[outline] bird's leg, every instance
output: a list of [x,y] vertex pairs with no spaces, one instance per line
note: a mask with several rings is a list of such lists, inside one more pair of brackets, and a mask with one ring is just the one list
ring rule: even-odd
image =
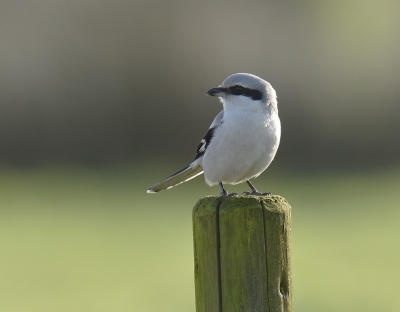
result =
[[223,186],[222,182],[219,182],[219,185],[221,189],[221,196],[223,197],[228,196],[228,193]]
[[248,192],[248,191],[243,192],[244,195],[256,195],[260,196],[265,195],[271,195],[271,192],[259,192],[252,183],[248,180],[246,182],[249,186],[251,188],[252,192]]
[[222,197],[231,196],[229,197],[234,196],[238,196],[238,194],[236,193],[228,193],[223,186],[222,182],[219,182],[219,185],[221,189],[221,195]]

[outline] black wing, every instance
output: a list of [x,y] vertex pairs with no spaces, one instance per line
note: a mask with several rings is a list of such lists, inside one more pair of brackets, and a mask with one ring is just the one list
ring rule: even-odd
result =
[[197,149],[196,154],[195,160],[202,156],[205,152],[213,137],[214,133],[214,132],[217,127],[213,127],[215,128],[209,128],[209,129],[201,141]]
[[200,157],[203,156],[210,143],[212,139],[216,129],[221,125],[223,121],[224,111],[222,111],[216,116],[207,132],[201,141],[197,149],[196,154],[195,160],[196,160]]

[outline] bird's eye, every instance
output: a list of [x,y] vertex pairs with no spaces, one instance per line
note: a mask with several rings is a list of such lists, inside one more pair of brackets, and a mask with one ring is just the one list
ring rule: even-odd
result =
[[241,91],[245,88],[243,86],[237,85],[233,87],[235,91]]

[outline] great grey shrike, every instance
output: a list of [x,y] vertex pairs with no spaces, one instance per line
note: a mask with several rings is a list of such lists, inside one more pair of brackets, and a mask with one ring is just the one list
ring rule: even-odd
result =
[[235,196],[237,193],[228,193],[222,184],[235,184],[246,182],[252,191],[243,193],[247,195],[269,195],[269,192],[263,193],[258,191],[249,180],[260,175],[270,164],[274,158],[280,142],[281,128],[277,105],[276,92],[268,82],[254,75],[245,73],[236,73],[225,79],[219,87],[208,90],[207,95],[218,97],[223,105],[223,109],[215,118],[210,127],[198,146],[195,160],[188,166],[169,177],[156,184],[147,190],[148,193],[153,193],[170,188],[187,181],[203,173],[207,184],[211,186],[219,184],[222,196]]

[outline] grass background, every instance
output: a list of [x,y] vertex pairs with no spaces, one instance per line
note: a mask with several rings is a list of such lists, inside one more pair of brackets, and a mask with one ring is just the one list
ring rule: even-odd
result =
[[[58,311],[95,312],[108,311],[194,311],[193,250],[192,243],[191,210],[199,197],[218,193],[218,188],[207,188],[201,177],[169,191],[153,195],[146,194],[145,190],[155,182],[177,169],[169,166],[161,166],[149,172],[150,165],[130,166],[102,169],[88,169],[51,167],[35,169],[0,170],[0,311]],[[271,168],[255,181],[257,187],[284,196],[292,206],[292,249],[295,311],[400,311],[400,303],[397,298],[400,279],[398,264],[400,253],[398,222],[400,215],[400,170],[345,174],[335,173],[321,175],[282,174],[280,168]],[[244,191],[245,185],[229,187],[228,191]]]

